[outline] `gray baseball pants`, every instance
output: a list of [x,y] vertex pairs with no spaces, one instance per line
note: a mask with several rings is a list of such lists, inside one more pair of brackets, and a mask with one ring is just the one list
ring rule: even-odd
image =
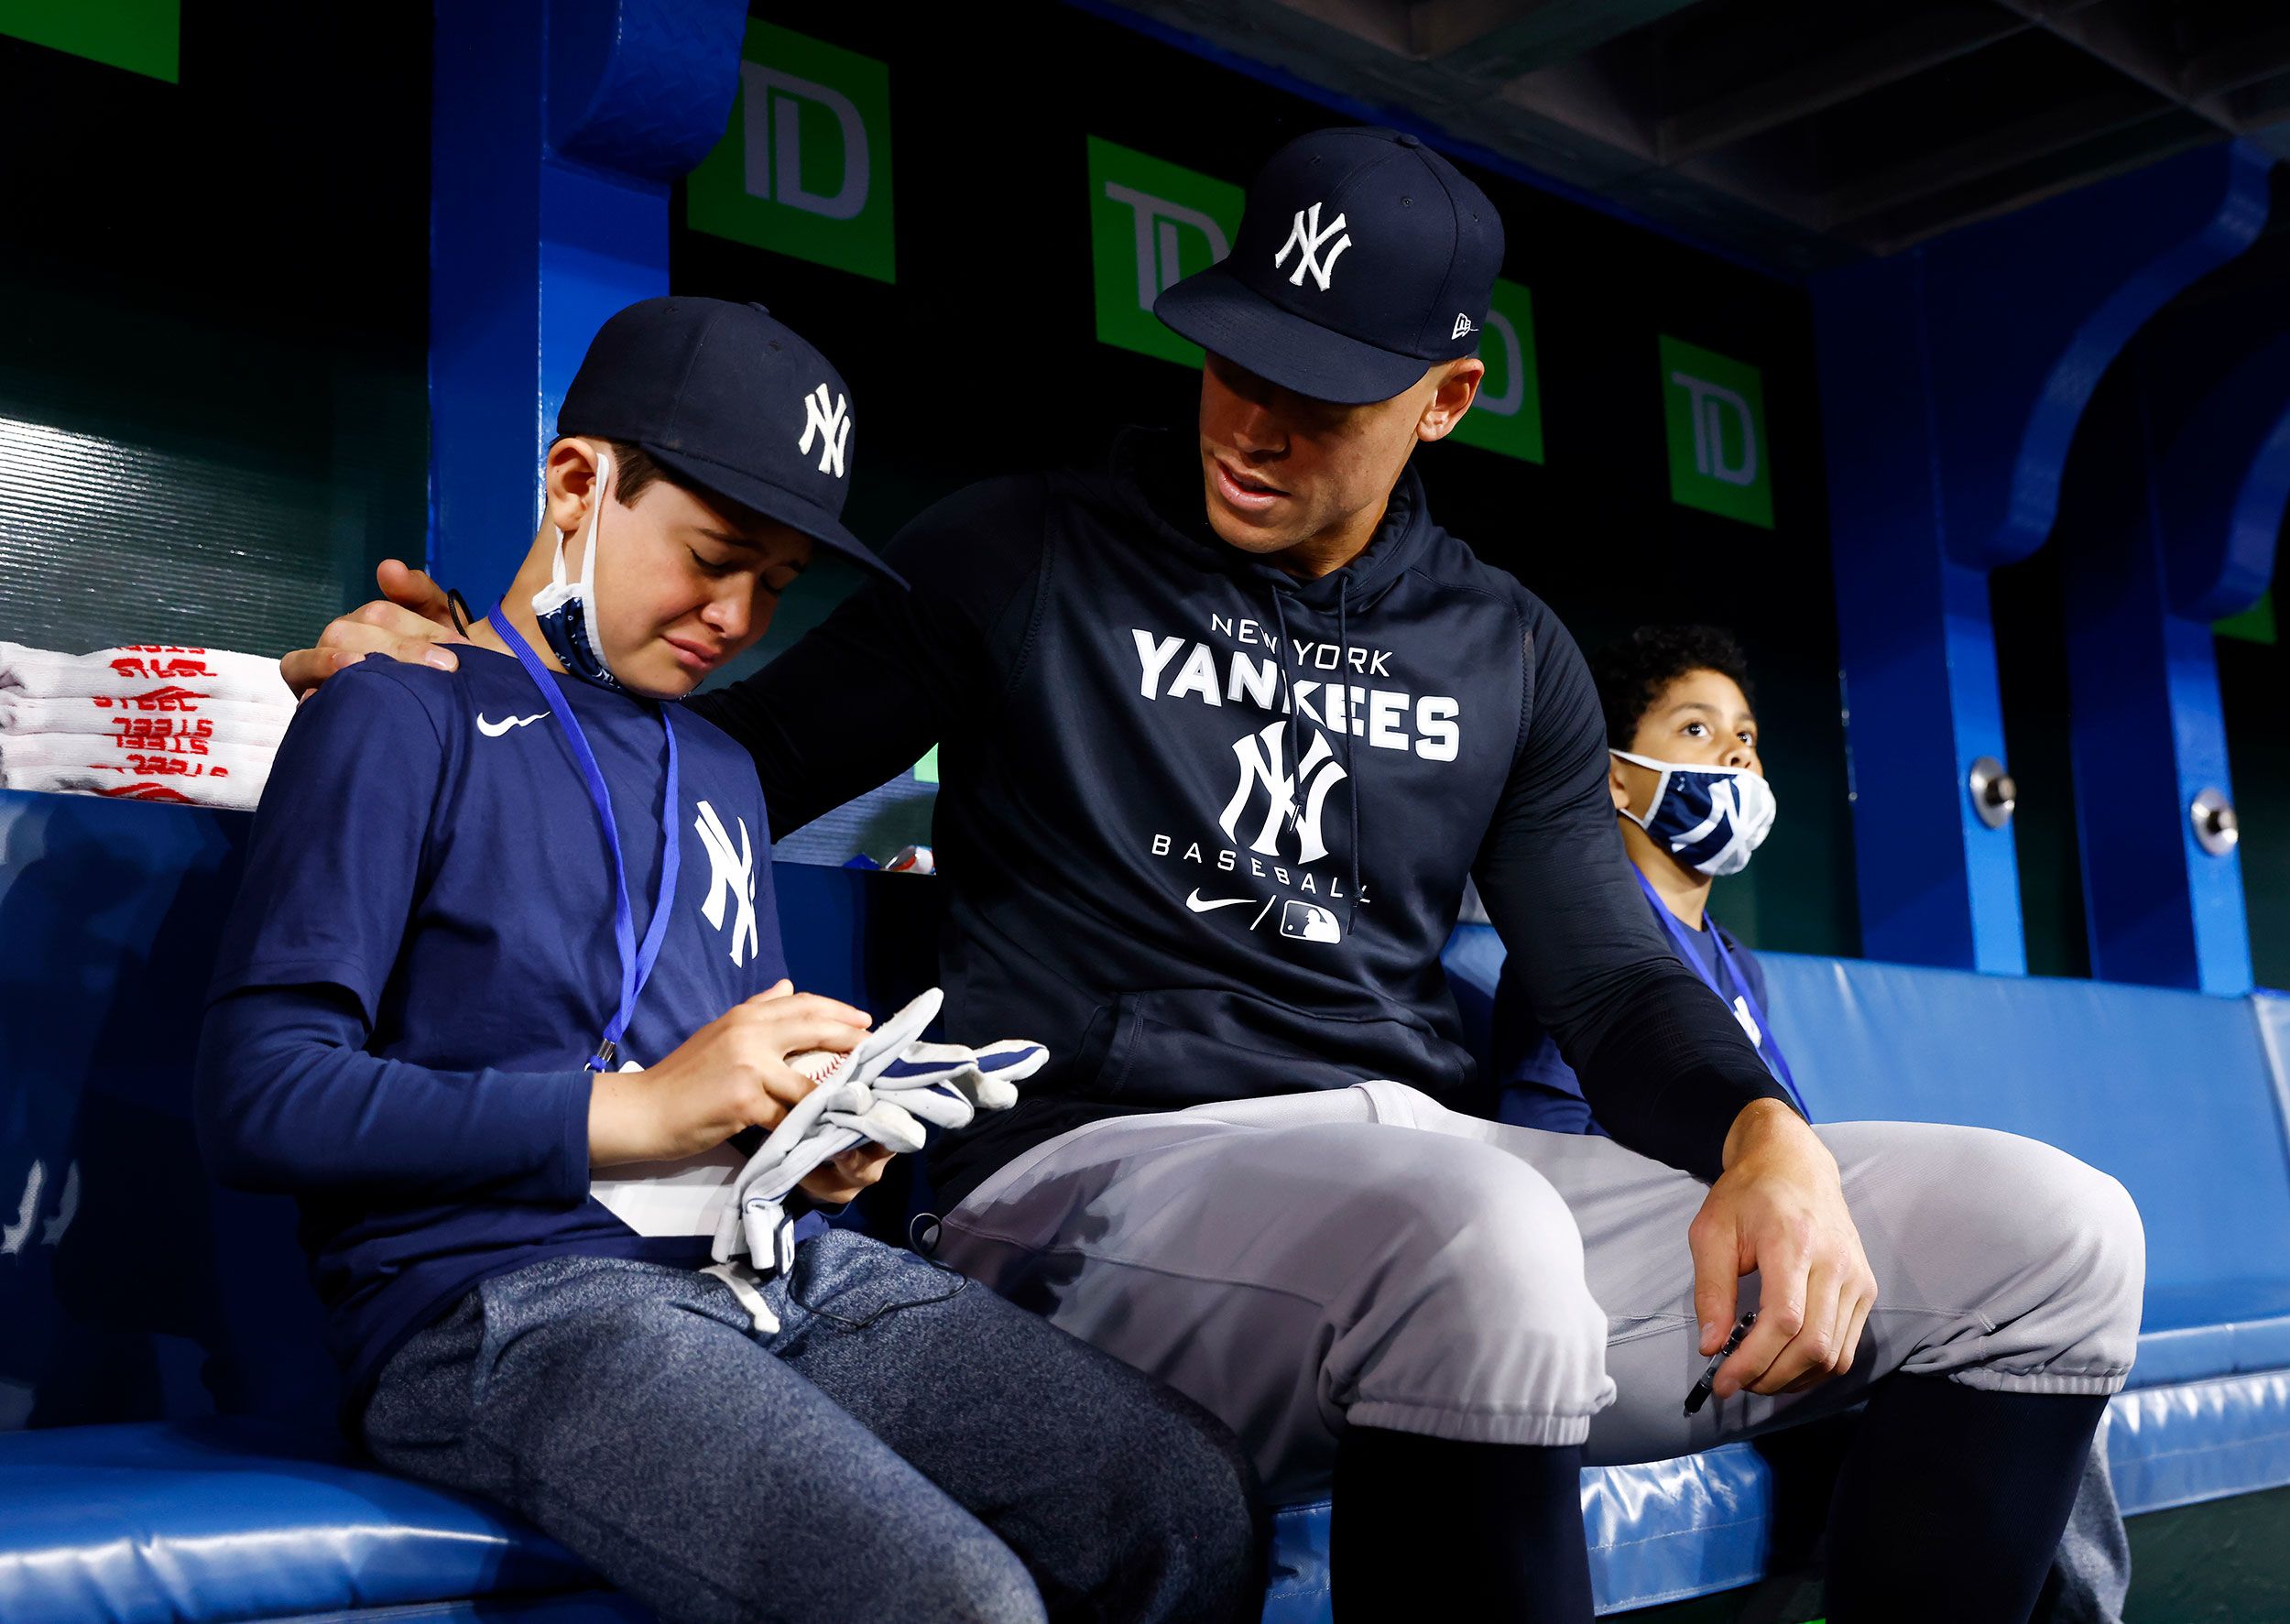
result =
[[[2119,1390],[2135,1354],[2143,1274],[2143,1229],[2132,1200],[2117,1181],[2041,1142],[1985,1129],[1893,1122],[1821,1126],[1880,1291],[1851,1370],[1801,1394],[1713,1400],[1689,1421],[1682,1401],[1702,1371],[1686,1231],[1707,1192],[1701,1182],[1601,1138],[1542,1132],[1456,1114],[1407,1085],[1378,1081],[1341,1089],[1096,1122],[1037,1147],[996,1172],[944,1219],[940,1253],[965,1272],[1196,1400],[1240,1434],[1275,1504],[1325,1494],[1339,1432],[1353,1423],[1466,1440],[1585,1447],[1588,1465],[1668,1458],[1849,1407],[1880,1378],[1902,1370],[2010,1391],[2095,1394]],[[1741,1281],[1743,1309],[1756,1305],[1754,1275]]]

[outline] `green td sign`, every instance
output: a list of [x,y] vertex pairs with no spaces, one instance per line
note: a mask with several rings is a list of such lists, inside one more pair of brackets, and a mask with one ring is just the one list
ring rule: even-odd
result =
[[2235,616],[2215,622],[2212,629],[2218,635],[2272,646],[2277,642],[2277,625],[2273,594],[2271,591],[2249,608]]
[[1475,403],[1451,434],[1454,441],[1540,464],[1544,459],[1532,303],[1529,290],[1522,285],[1498,278],[1478,352],[1487,367]]
[[1774,526],[1760,369],[1663,334],[1659,340],[1672,493],[1675,502],[1768,529]]
[[171,82],[180,82],[180,0],[0,0],[0,33]]
[[686,220],[692,228],[887,282],[895,281],[889,78],[886,63],[752,18],[745,40],[739,89],[725,136],[692,174],[687,182]]
[[1091,136],[1086,143],[1097,339],[1106,343],[1198,368],[1203,352],[1162,325],[1151,311],[1161,290],[1225,257],[1241,220],[1243,189]]

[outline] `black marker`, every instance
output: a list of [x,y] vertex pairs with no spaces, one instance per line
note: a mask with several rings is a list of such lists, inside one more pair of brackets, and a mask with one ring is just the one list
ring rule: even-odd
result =
[[1736,1352],[1757,1320],[1757,1311],[1751,1310],[1742,1315],[1723,1346],[1710,1361],[1703,1375],[1689,1392],[1685,1401],[1684,1415],[1693,1417],[1712,1394],[1717,1372],[1727,1358]]

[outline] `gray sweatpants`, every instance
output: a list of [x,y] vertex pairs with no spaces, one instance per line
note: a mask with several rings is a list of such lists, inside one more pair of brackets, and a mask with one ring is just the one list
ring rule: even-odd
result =
[[670,1624],[754,1624],[759,1620],[917,1619],[953,1624],[1041,1624],[1052,1618],[1182,1622],[1253,1618],[1262,1602],[1249,1474],[1222,1428],[1113,1360],[911,1255],[841,1230],[802,1243],[793,1272],[761,1288],[780,1328],[762,1334],[723,1281],[688,1270],[611,1258],[559,1257],[487,1280],[391,1357],[362,1417],[365,1442],[390,1469],[501,1501],[562,1542]]
[[[1339,1432],[1351,1422],[1481,1442],[1584,1445],[1591,1465],[1666,1458],[1850,1406],[1880,1378],[1901,1369],[2003,1390],[2089,1394],[2119,1390],[2134,1356],[2143,1272],[2143,1234],[2136,1209],[2120,1183],[2048,1145],[1986,1129],[1898,1123],[1835,1123],[1816,1129],[1834,1155],[1880,1293],[1851,1370],[1803,1394],[1714,1400],[1689,1421],[1682,1401],[1702,1370],[1685,1230],[1707,1193],[1701,1182],[1598,1137],[1544,1133],[1453,1113],[1407,1085],[1381,1083],[1098,1122],[1044,1143],[999,1170],[944,1219],[941,1255],[974,1277],[1198,1401],[1238,1433],[1276,1504],[1325,1493]],[[1755,1305],[1755,1276],[1742,1281],[1743,1309]]]

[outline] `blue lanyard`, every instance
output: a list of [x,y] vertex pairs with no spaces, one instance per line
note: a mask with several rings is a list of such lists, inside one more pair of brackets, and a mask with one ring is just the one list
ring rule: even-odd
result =
[[640,993],[660,954],[671,909],[680,866],[677,744],[666,705],[660,710],[666,739],[666,768],[662,808],[662,854],[659,892],[640,949],[636,943],[623,848],[607,787],[592,750],[557,681],[496,603],[487,618],[545,696],[571,747],[602,824],[611,859],[615,886],[615,935],[621,968],[619,1005],[587,1067],[595,1072],[611,1071]]
[[[1760,1032],[1759,1050],[1761,1058],[1808,1121],[1811,1116],[1765,1016],[1740,973],[1714,922],[1708,922],[1709,940],[1715,947],[1720,968]],[[1678,955],[1731,1010],[1733,1005],[1707,970],[1681,921],[1673,914],[1641,872],[1636,876],[1641,888],[1672,941]]]

